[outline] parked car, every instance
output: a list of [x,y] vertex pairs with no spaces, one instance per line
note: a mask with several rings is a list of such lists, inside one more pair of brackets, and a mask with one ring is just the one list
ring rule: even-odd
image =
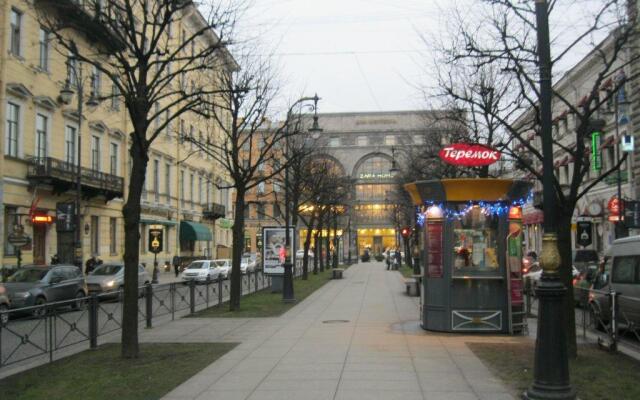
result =
[[232,262],[231,259],[219,259],[217,260],[212,260],[212,261],[216,266],[219,270],[220,275],[220,279],[228,279],[231,273]]
[[10,304],[6,288],[0,284],[0,326],[4,326],[8,323],[9,317],[8,311],[10,307]]
[[[302,249],[296,251],[296,259],[298,260],[302,260],[304,256],[304,250]],[[309,259],[313,259],[314,257],[314,255],[312,251],[310,249],[307,253]]]
[[201,282],[212,282],[221,279],[221,270],[215,262],[214,260],[197,260],[199,261],[194,261],[187,266],[182,273],[181,279],[185,283],[190,281]]
[[[525,284],[525,289],[532,290],[535,295],[535,290],[540,281],[542,274],[543,270],[540,264],[536,263],[531,266],[527,274],[523,275],[523,279]],[[572,275],[574,279],[579,275],[579,271],[574,267],[572,269]]]
[[[56,265],[52,266],[26,266],[17,270],[3,285],[8,293],[11,308],[19,308],[39,305],[43,305],[49,302],[55,302],[76,299],[71,305],[75,310],[84,306],[84,298],[88,292],[84,276],[78,267],[71,265]],[[45,314],[45,309],[41,307],[32,311],[36,316]]]
[[241,267],[240,265],[241,273],[244,274],[251,273],[255,272],[256,268],[256,259],[254,255],[253,259],[250,255],[248,256],[244,256],[241,260]]
[[[117,296],[118,292],[122,290],[124,286],[124,264],[103,264],[98,266],[86,277],[87,287],[90,294],[100,294],[111,293]],[[139,286],[152,282],[148,273],[142,265],[138,265],[138,282]]]
[[591,307],[592,316],[600,327],[608,325],[611,319],[611,302],[608,293],[612,291],[620,295],[618,299],[618,326],[623,329],[640,324],[640,236],[632,236],[615,240],[612,244],[605,256],[604,271],[596,276],[589,295],[589,303]]

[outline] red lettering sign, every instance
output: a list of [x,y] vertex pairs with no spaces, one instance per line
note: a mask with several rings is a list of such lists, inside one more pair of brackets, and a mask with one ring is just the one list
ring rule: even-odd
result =
[[492,164],[498,161],[502,154],[498,151],[483,145],[477,144],[470,144],[458,143],[456,144],[451,144],[439,151],[439,155],[442,160],[450,164],[455,165],[473,167],[484,166]]

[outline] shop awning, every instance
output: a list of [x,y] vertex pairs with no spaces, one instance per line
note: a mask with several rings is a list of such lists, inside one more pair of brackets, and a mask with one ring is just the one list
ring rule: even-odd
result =
[[141,218],[139,223],[150,224],[171,226],[173,226],[177,225],[177,221],[163,220],[157,220],[153,219]]
[[211,232],[207,226],[203,224],[194,222],[186,221],[180,221],[180,240],[187,241],[211,241],[213,238]]

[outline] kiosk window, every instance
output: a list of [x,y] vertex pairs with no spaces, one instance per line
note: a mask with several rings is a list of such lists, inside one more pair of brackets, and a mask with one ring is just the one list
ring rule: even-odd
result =
[[496,272],[499,266],[498,259],[498,243],[497,239],[498,231],[498,217],[489,215],[485,215],[480,207],[475,207],[463,217],[453,222],[453,263],[454,275],[465,275],[471,273],[476,273]]
[[625,283],[634,283],[636,272],[636,266],[638,261],[638,257],[634,256],[624,256],[620,257],[614,257],[613,267],[612,282],[624,284]]

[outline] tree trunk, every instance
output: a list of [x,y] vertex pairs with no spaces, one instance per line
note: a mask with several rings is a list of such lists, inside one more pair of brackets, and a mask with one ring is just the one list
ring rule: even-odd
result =
[[318,226],[318,234],[316,235],[316,239],[315,243],[318,250],[319,268],[320,272],[324,272],[325,262],[324,264],[325,258],[323,252],[324,242],[324,238],[322,234],[324,227],[324,215],[320,214]]
[[121,357],[129,359],[139,357],[138,326],[138,275],[140,236],[140,204],[148,160],[147,151],[135,137],[131,144],[130,155],[132,162],[128,192],[127,201],[123,208],[125,235],[124,260],[125,268],[124,277],[125,281],[124,290],[121,343]]
[[311,216],[311,217],[307,226],[307,231],[304,244],[303,264],[302,267],[302,280],[308,280],[308,263],[309,259],[308,254],[310,247],[311,238],[313,229],[313,226],[315,222],[315,211]]
[[567,337],[567,349],[570,358],[577,358],[577,349],[575,319],[575,310],[572,280],[573,280],[572,271],[572,253],[571,230],[571,221],[573,212],[569,213],[559,208],[557,217],[558,250],[560,254],[561,263],[559,272],[561,281],[567,287],[564,305],[565,311],[565,319],[564,324]]
[[[234,217],[233,234],[232,259],[232,265],[230,281],[230,293],[229,310],[234,311],[240,309],[241,287],[242,276],[240,268],[244,237],[244,219],[245,197],[245,190],[239,190],[236,186],[235,213]],[[262,246],[266,246],[265,242]]]
[[319,262],[321,257],[320,255],[321,253],[319,243],[319,235],[318,231],[318,227],[314,236],[314,247],[313,274],[316,275],[318,274],[318,270]]
[[333,229],[334,233],[333,242],[334,250],[333,255],[332,266],[334,269],[338,267],[338,238],[337,234],[338,228],[338,217],[337,213],[334,213],[334,220]]

